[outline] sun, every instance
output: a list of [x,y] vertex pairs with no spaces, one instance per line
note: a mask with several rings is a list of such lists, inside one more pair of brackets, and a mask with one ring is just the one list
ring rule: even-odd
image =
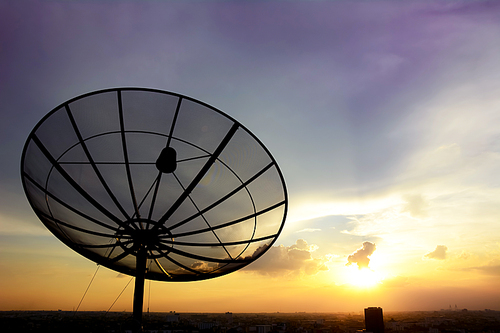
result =
[[377,286],[381,282],[383,278],[381,274],[376,272],[369,268],[362,268],[360,269],[356,266],[352,265],[345,268],[347,269],[346,276],[346,282],[351,285],[358,287],[365,288],[369,288]]

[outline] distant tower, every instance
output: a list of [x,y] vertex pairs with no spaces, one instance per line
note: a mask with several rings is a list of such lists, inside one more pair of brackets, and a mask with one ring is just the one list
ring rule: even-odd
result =
[[367,332],[378,333],[384,333],[384,328],[383,315],[382,308],[378,307],[369,307],[364,309],[365,317],[365,327]]

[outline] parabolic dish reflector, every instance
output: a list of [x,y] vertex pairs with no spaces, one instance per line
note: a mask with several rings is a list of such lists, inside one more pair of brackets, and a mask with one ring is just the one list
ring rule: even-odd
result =
[[55,108],[40,121],[29,135],[22,154],[21,169],[23,185],[29,202],[37,215],[47,228],[70,248],[101,265],[125,274],[136,275],[138,253],[146,254],[146,279],[170,281],[188,281],[208,279],[230,273],[245,266],[262,255],[275,241],[284,226],[288,203],[284,178],[275,160],[263,144],[240,123],[217,109],[197,100],[170,92],[137,88],[119,88],[99,91],[76,97]]

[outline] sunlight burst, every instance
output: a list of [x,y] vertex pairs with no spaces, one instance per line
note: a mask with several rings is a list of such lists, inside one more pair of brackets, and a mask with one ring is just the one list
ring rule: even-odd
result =
[[347,283],[357,287],[361,287],[366,288],[373,287],[379,284],[383,279],[382,275],[368,268],[364,268],[360,269],[354,266],[345,268],[348,270],[347,277]]

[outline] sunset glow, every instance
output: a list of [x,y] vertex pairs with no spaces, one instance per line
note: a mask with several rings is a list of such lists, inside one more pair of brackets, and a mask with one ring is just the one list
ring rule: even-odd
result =
[[[287,219],[277,240],[262,257],[242,269],[219,278],[195,282],[146,282],[144,307],[154,311],[202,312],[358,312],[369,306],[380,306],[386,311],[440,310],[457,303],[458,308],[500,310],[500,61],[500,1],[80,1],[0,1],[0,83],[0,151],[2,159],[0,181],[0,310],[75,310],[93,278],[79,310],[131,311],[134,284],[130,277],[97,265],[68,248],[39,221],[26,199],[20,179],[20,159],[25,141],[35,125],[58,104],[88,92],[115,87],[144,87],[171,91],[200,100],[227,113],[254,134],[271,152],[284,176],[289,201]],[[252,157],[253,149],[241,149],[241,154]]]

